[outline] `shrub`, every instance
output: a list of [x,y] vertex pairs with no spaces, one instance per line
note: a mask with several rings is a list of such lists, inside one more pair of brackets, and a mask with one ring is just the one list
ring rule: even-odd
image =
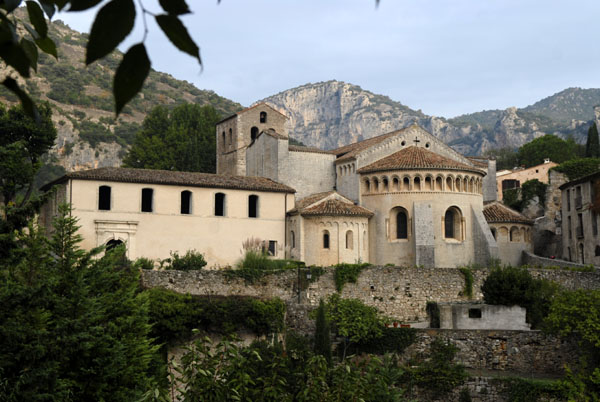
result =
[[321,299],[317,311],[316,324],[314,342],[314,353],[318,355],[322,355],[330,365],[332,356],[331,351],[330,325],[326,317],[325,305]]
[[181,256],[176,252],[171,252],[171,258],[167,259],[167,264],[164,268],[167,270],[175,270],[186,271],[199,270],[206,266],[207,264],[202,253],[200,253],[195,250],[188,250],[185,255]]
[[133,267],[137,269],[151,270],[154,269],[154,261],[150,259],[144,257],[140,257],[142,258],[138,258],[133,264]]
[[544,317],[547,316],[552,299],[558,288],[556,284],[544,279],[534,279],[526,269],[508,266],[504,268],[497,268],[493,269],[485,280],[482,286],[482,290],[485,302],[494,305],[508,305],[506,306],[518,305],[527,309],[527,321],[531,324],[532,328],[537,328],[542,324]]
[[415,329],[409,328],[390,328],[384,327],[380,336],[370,339],[370,340],[353,344],[348,347],[347,353],[352,354],[359,354],[364,353],[382,355],[388,353],[393,353],[402,354],[405,349],[412,344],[413,344],[416,338],[416,333]]
[[383,319],[376,308],[366,305],[358,299],[342,299],[338,294],[334,294],[329,297],[327,305],[327,317],[335,324],[338,334],[347,338],[352,342],[365,342],[381,336],[383,332]]
[[[248,283],[253,283],[257,280],[268,274],[280,271],[292,269],[297,269],[306,265],[300,261],[281,259],[273,259],[269,258],[267,253],[254,247],[246,248],[244,256],[236,265],[236,269],[230,269],[224,272],[226,276],[243,278]],[[319,273],[317,269],[314,273]],[[314,271],[311,268],[311,273]]]
[[336,291],[341,292],[345,284],[348,283],[356,283],[359,275],[362,270],[371,265],[367,263],[357,264],[351,264],[344,263],[335,265],[335,277]]

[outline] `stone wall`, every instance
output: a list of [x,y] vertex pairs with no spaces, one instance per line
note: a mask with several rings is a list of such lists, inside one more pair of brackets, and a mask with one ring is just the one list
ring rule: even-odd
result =
[[[547,258],[531,254],[525,250],[523,253],[523,264],[533,267],[556,267],[567,268],[571,267],[576,268],[583,268],[590,265],[581,264],[564,260]],[[571,272],[571,274],[575,274],[578,272]],[[557,272],[566,272],[560,270]]]
[[[428,321],[425,309],[427,301],[444,302],[455,302],[468,300],[462,294],[464,287],[464,278],[458,269],[450,268],[376,267],[369,267],[362,271],[356,284],[346,284],[340,294],[345,298],[355,298],[377,308],[384,314],[404,322],[417,322]],[[248,285],[241,279],[229,279],[220,271],[203,270],[190,272],[172,271],[143,271],[142,282],[144,287],[162,287],[182,293],[203,296],[217,295],[226,296],[234,295],[267,298],[278,297],[285,301],[298,300],[298,272],[293,270],[267,276],[254,284]],[[575,272],[563,270],[531,270],[533,276],[554,280],[569,289],[600,289],[600,272]],[[325,274],[310,284],[301,294],[302,303],[315,307],[321,298],[325,299],[336,291],[332,269],[327,269]],[[474,270],[473,300],[482,300],[481,286],[489,270]]]
[[520,374],[525,377],[534,374],[554,374],[559,375],[563,373],[565,364],[573,365],[577,364],[579,354],[577,345],[543,333],[538,331],[482,330],[465,330],[426,329],[417,331],[416,341],[404,351],[403,358],[408,359],[416,354],[427,351],[432,340],[439,337],[452,343],[458,348],[456,361],[464,365],[467,369],[482,370],[507,371],[513,375]]

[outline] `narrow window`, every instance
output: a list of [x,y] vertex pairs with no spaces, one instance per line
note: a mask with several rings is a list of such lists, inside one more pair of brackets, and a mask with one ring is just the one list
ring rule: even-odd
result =
[[224,148],[226,144],[226,134],[224,130],[222,133],[222,141]]
[[141,211],[144,212],[153,212],[153,189],[147,188],[143,188],[142,191],[142,202]]
[[595,212],[592,212],[591,215],[591,220],[593,236],[597,236],[598,234],[597,215]]
[[265,112],[260,112],[260,123],[266,123],[267,121],[267,113]]
[[258,216],[258,196],[256,195],[250,195],[248,199],[248,216],[251,218],[257,218]]
[[293,231],[291,231],[291,248],[294,249],[295,247],[295,232]]
[[455,212],[450,209],[446,211],[445,216],[445,237],[448,238],[454,238],[454,213]]
[[407,220],[407,216],[405,212],[403,211],[398,211],[398,212],[396,216],[396,238],[399,239],[407,239],[408,235]]
[[221,193],[216,193],[215,196],[215,216],[225,216],[225,194]]
[[268,251],[269,255],[274,256],[276,255],[276,248],[277,242],[272,240],[269,241]]
[[186,190],[181,192],[181,208],[180,210],[181,214],[191,214],[191,201],[192,193]]
[[580,262],[581,264],[585,264],[584,250],[584,246],[583,243],[580,243],[579,246],[580,258]]
[[233,141],[232,136],[232,130],[230,127],[229,132],[229,142],[231,145]]
[[251,140],[254,141],[258,135],[258,128],[256,127],[252,127],[251,130]]
[[570,200],[570,190],[568,190],[566,191],[567,205],[567,211],[570,211],[571,208],[570,203],[571,205]]
[[323,248],[325,249],[329,249],[330,247],[330,238],[329,233],[328,231],[324,231],[323,236]]
[[346,233],[346,249],[348,249],[352,250],[353,248],[353,232],[352,230],[348,230]]
[[100,186],[99,189],[99,198],[98,209],[101,210],[110,210],[111,208],[111,187],[109,186]]

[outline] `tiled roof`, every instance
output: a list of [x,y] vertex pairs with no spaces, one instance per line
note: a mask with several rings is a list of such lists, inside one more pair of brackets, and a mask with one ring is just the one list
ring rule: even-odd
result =
[[440,155],[421,147],[414,146],[410,146],[387,157],[381,159],[367,166],[363,167],[358,170],[359,173],[365,173],[401,169],[434,169],[463,170],[484,174],[482,170]]
[[302,146],[294,145],[289,145],[289,151],[292,152],[302,152],[315,153],[330,154],[334,154],[333,151],[328,151],[313,147]]
[[376,145],[387,139],[396,135],[406,130],[411,127],[409,127],[389,133],[381,135],[351,144],[330,151],[338,156],[337,161],[341,161],[351,159],[353,158],[362,151],[374,145]]
[[300,212],[301,215],[306,216],[306,215],[313,216],[317,215],[338,216],[342,215],[351,216],[360,216],[369,217],[374,216],[372,212],[363,207],[345,202],[335,199],[329,199],[321,203],[319,203]]
[[487,169],[488,165],[488,160],[487,158],[477,157],[466,157],[476,166],[478,166]]
[[256,104],[246,108],[225,118],[216,123],[219,124],[228,120],[234,117],[244,113],[259,106],[264,105],[268,107],[274,111],[287,118],[288,117],[284,114],[280,112],[265,102],[260,102]]
[[69,179],[90,180],[151,184],[177,185],[195,187],[205,187],[262,191],[295,193],[294,189],[266,178],[258,177],[233,176],[204,173],[125,168],[106,167],[102,168],[82,171],[72,172],[42,187],[42,189],[49,189],[52,185],[63,182]]
[[485,204],[483,211],[485,218],[488,223],[521,223],[531,225],[533,224],[533,221],[527,218],[523,215],[498,201],[494,201]]
[[360,216],[369,217],[374,214],[367,209],[354,204],[334,191],[317,193],[304,198],[296,202],[295,208],[288,212],[291,214],[296,214],[312,216],[322,215],[335,216],[345,215],[348,216]]

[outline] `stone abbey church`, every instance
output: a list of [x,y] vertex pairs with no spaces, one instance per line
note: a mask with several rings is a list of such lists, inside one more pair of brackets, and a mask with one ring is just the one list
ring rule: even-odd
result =
[[244,246],[258,239],[263,248],[276,258],[290,258],[321,266],[362,261],[378,265],[391,264],[405,266],[454,267],[473,263],[486,264],[492,258],[500,258],[504,263],[519,264],[523,250],[531,251],[532,222],[496,201],[496,162],[461,155],[421,128],[415,125],[329,151],[290,144],[286,128],[287,117],[265,103],[259,103],[217,123],[217,174],[114,168],[103,168],[70,173],[48,185],[59,188],[41,213],[41,222],[47,226],[59,203],[69,202],[78,218],[85,248],[126,243],[129,258],[145,257],[160,260],[175,252],[181,254],[193,249],[202,252],[212,268],[233,265],[242,257]]

